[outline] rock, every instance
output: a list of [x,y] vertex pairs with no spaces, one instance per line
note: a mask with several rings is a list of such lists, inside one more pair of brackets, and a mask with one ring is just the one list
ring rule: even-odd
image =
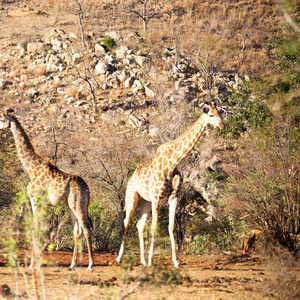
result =
[[31,89],[28,89],[27,94],[30,98],[35,98],[39,96],[39,91],[33,88],[29,88]]
[[54,72],[59,68],[54,64],[48,63],[46,67],[46,72]]
[[75,102],[75,98],[73,97],[69,97],[66,99],[66,103],[69,105]]
[[142,121],[134,115],[130,115],[129,118],[129,125],[132,125],[134,127],[140,127],[142,125]]
[[76,33],[74,32],[70,32],[69,34],[69,38],[73,39],[77,39],[78,37]]
[[129,66],[134,64],[135,63],[136,63],[135,59],[132,57],[133,58],[130,57],[128,58],[123,59],[123,63],[124,65],[128,65]]
[[149,136],[152,138],[158,138],[160,137],[159,130],[157,127],[152,127],[154,128],[150,128],[149,131]]
[[44,44],[40,42],[36,42],[38,43],[28,43],[27,46],[27,51],[28,53],[32,53],[41,54],[44,50]]
[[129,77],[125,80],[123,84],[124,84],[124,87],[129,88],[132,86],[135,80],[135,77],[131,76]]
[[120,40],[121,36],[115,31],[107,31],[106,33],[105,31],[105,36],[109,36],[117,41]]
[[26,54],[26,50],[23,48],[21,48],[20,51],[19,55],[20,54],[22,56],[24,56]]
[[155,94],[153,90],[151,89],[146,85],[145,88],[145,92],[146,96],[151,97],[151,98],[155,97]]
[[142,84],[139,80],[136,79],[133,84],[132,87],[132,92],[135,94],[144,90],[144,88]]
[[65,52],[61,54],[61,59],[68,64],[72,63],[72,59],[70,54],[66,52]]
[[106,63],[100,60],[100,62],[99,60],[95,68],[95,73],[98,74],[105,74],[109,69],[109,65]]
[[9,85],[12,85],[13,83],[9,81],[5,80],[0,80],[0,89],[3,90]]
[[149,62],[149,58],[148,58],[144,56],[135,56],[135,61],[136,61],[138,65],[142,67],[144,65],[148,62]]
[[63,42],[61,38],[54,37],[52,38],[51,39],[51,44],[54,50],[59,50],[64,48],[63,46]]
[[105,48],[101,45],[97,43],[95,46],[95,50],[96,54],[101,54],[106,52]]
[[53,64],[57,66],[61,63],[61,61],[59,57],[55,55],[53,55],[53,54],[49,56],[48,59],[48,63]]
[[80,54],[78,53],[74,53],[72,59],[74,64],[79,64],[81,62],[81,58],[82,58]]
[[129,50],[129,47],[125,46],[122,45],[120,48],[115,50],[117,60],[118,59],[122,59],[126,58],[127,51]]
[[112,54],[107,54],[105,57],[106,62],[109,64],[114,64],[116,60],[116,57]]

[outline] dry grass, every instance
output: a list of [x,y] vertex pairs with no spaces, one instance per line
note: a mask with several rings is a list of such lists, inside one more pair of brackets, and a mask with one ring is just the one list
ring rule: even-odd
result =
[[268,254],[267,259],[269,269],[272,275],[269,280],[266,281],[266,291],[268,295],[275,299],[282,300],[289,300],[300,299],[300,282],[298,277],[297,279],[297,270],[295,270],[295,266],[299,266],[299,262],[289,253],[285,250],[278,248],[276,248]]

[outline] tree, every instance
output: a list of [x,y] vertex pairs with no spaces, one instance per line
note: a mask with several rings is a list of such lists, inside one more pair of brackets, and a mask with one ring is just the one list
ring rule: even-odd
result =
[[138,17],[142,19],[143,23],[143,28],[145,33],[147,31],[147,27],[149,22],[151,19],[159,17],[159,13],[155,12],[151,14],[149,14],[149,10],[147,9],[148,1],[150,0],[140,0],[139,3],[141,3],[143,5],[143,9],[141,14],[139,11],[133,10],[129,10],[132,12],[138,15]]

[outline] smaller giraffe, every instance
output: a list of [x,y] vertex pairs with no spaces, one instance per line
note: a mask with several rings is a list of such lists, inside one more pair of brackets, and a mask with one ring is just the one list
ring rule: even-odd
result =
[[203,113],[195,123],[183,134],[174,140],[159,146],[155,154],[151,159],[137,167],[131,178],[129,179],[126,191],[125,202],[125,206],[124,231],[118,256],[116,259],[119,264],[124,253],[125,244],[125,240],[131,216],[138,202],[140,202],[141,217],[137,223],[137,227],[139,234],[141,263],[147,267],[144,250],[144,232],[146,221],[152,209],[151,241],[148,259],[148,266],[153,265],[153,260],[155,237],[155,232],[158,219],[159,208],[168,201],[169,207],[169,224],[168,228],[171,242],[172,254],[172,258],[175,268],[181,266],[176,254],[176,249],[174,235],[175,213],[178,202],[180,198],[180,190],[182,183],[182,178],[177,168],[178,164],[187,156],[199,139],[207,125],[210,124],[223,130],[224,126],[217,109],[214,103],[203,105]]
[[[33,214],[36,214],[37,202],[41,194],[45,193],[48,197],[49,205],[54,206],[64,204],[68,206],[73,225],[74,241],[75,241],[72,261],[69,270],[73,270],[76,264],[78,247],[78,240],[83,232],[87,242],[89,258],[88,270],[92,270],[94,262],[91,243],[92,234],[91,225],[88,218],[88,208],[90,197],[89,187],[81,177],[67,174],[59,170],[52,160],[44,157],[36,151],[22,125],[14,115],[12,109],[8,109],[6,114],[4,114],[5,120],[0,122],[0,128],[10,128],[14,138],[17,151],[20,160],[30,179],[27,188],[31,203]],[[35,253],[33,248],[33,253],[31,261],[30,270],[35,262],[33,258]]]

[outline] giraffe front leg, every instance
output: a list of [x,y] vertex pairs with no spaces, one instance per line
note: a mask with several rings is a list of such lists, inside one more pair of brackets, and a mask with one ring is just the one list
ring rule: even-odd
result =
[[[34,194],[34,189],[31,182],[30,181],[27,187],[27,190],[30,200],[32,212],[33,216],[32,214],[33,219],[32,219],[35,223],[35,214],[37,207],[37,196],[35,192]],[[34,242],[32,239],[32,246],[31,257],[31,261],[28,269],[31,271],[37,268],[36,264],[37,261],[36,256],[36,247]]]
[[176,209],[178,201],[178,198],[171,196],[169,199],[169,224],[168,228],[171,242],[172,255],[172,259],[175,268],[179,268],[180,267],[180,263],[177,257],[176,251],[176,247],[174,233],[175,221],[175,217]]
[[125,247],[125,241],[130,220],[131,216],[135,209],[137,204],[140,197],[139,195],[134,189],[132,185],[131,180],[129,180],[127,187],[125,199],[125,216],[123,224],[124,228],[123,227],[123,232],[121,244],[118,256],[116,259],[117,263],[120,263],[122,259],[124,253]]
[[152,266],[154,264],[153,259],[154,253],[155,237],[157,225],[159,208],[158,205],[159,204],[155,201],[153,202],[152,203],[152,216],[151,235],[151,241],[149,253],[148,262],[148,266]]
[[141,212],[141,216],[139,220],[136,225],[139,233],[140,249],[140,259],[141,263],[145,266],[147,266],[147,263],[145,258],[144,243],[144,231],[147,219],[148,219],[151,209],[151,203],[142,199],[141,198],[140,204],[141,202],[141,209],[140,207]]
[[179,173],[173,177],[172,183],[173,189],[173,190],[170,197],[169,198],[168,202],[169,206],[169,224],[168,228],[171,242],[172,255],[172,259],[175,268],[179,268],[180,267],[180,263],[177,257],[176,251],[176,247],[174,234],[175,222],[175,217],[177,205],[181,196],[179,194],[182,183],[182,179]]

